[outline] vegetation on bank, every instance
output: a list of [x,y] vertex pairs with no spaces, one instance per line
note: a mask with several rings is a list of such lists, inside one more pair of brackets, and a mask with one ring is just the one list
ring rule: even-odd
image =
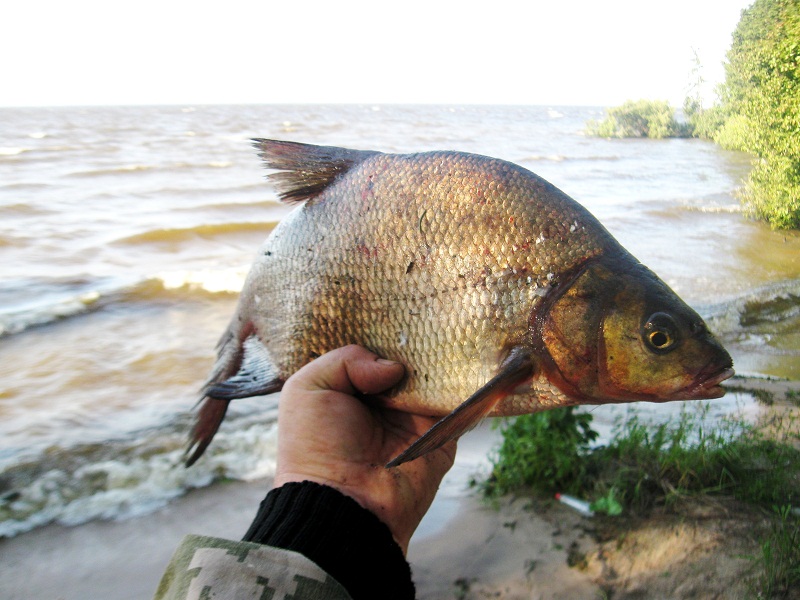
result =
[[755,156],[754,168],[744,183],[741,197],[751,215],[769,222],[774,228],[800,228],[800,2],[796,0],[757,0],[743,12],[727,55],[726,80],[719,90],[719,103],[705,110],[697,98],[688,98],[684,104],[685,123],[676,121],[674,109],[664,102],[648,101],[628,102],[621,107],[610,109],[605,120],[588,124],[588,133],[604,137],[676,137],[693,136],[713,140],[724,148],[748,152]]
[[705,415],[685,410],[677,422],[650,426],[634,416],[617,425],[608,445],[592,447],[598,435],[591,427],[592,415],[570,407],[506,420],[502,427],[502,443],[492,457],[493,468],[490,477],[482,485],[484,492],[491,496],[531,489],[550,494],[557,492],[568,493],[590,501],[595,512],[613,514],[621,512],[645,514],[655,506],[677,506],[684,500],[705,497],[733,497],[773,514],[774,529],[762,545],[762,556],[756,558],[763,572],[756,585],[767,598],[800,583],[800,518],[791,507],[800,507],[800,417],[795,412],[757,428],[736,420],[726,420],[715,426],[704,425]]
[[640,137],[656,139],[675,137],[691,137],[692,130],[688,123],[679,123],[675,116],[675,109],[666,101],[639,100],[635,101],[629,100],[621,106],[607,109],[605,118],[601,121],[591,121],[587,123],[587,133],[596,137],[615,138],[631,138]]

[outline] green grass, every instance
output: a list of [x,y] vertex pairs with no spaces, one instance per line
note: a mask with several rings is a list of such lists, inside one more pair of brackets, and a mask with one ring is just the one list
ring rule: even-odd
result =
[[[767,509],[786,502],[800,507],[800,452],[792,443],[800,444],[796,415],[781,416],[772,421],[770,438],[762,430],[735,420],[723,420],[712,426],[707,426],[703,408],[685,409],[675,422],[652,424],[641,421],[635,414],[617,425],[608,445],[591,448],[597,434],[591,427],[591,414],[578,412],[570,407],[506,420],[502,426],[502,444],[492,455],[492,474],[482,485],[487,494],[502,494],[528,487],[548,493],[557,491],[580,495],[592,501],[605,497],[614,489],[615,498],[628,510],[645,510],[657,504],[668,504],[676,499],[698,494],[725,494]],[[775,440],[776,432],[787,432]]]
[[793,409],[755,427],[734,419],[722,420],[711,426],[706,424],[704,405],[698,404],[692,409],[685,409],[673,423],[649,424],[633,416],[617,424],[608,445],[591,447],[598,434],[591,427],[591,415],[569,408],[528,415],[505,421],[502,426],[502,443],[492,456],[492,474],[482,485],[487,496],[533,489],[550,494],[557,491],[573,494],[592,502],[597,512],[645,514],[655,506],[670,506],[682,501],[712,496],[733,497],[771,514],[781,506],[772,531],[763,542],[758,588],[769,597],[800,583],[800,519],[791,513],[789,506],[800,507],[800,415]]
[[583,484],[589,476],[583,457],[589,453],[590,444],[596,439],[598,434],[590,426],[592,418],[589,414],[575,412],[573,407],[537,413],[503,421],[502,428],[503,442],[491,458],[494,466],[490,479],[484,483],[484,490],[489,495],[501,495],[526,486],[550,491],[559,491],[575,493],[583,490]]
[[759,575],[754,583],[754,591],[757,596],[769,598],[781,597],[800,585],[800,518],[792,514],[790,507],[788,505],[773,509],[778,517],[774,520],[770,534],[761,542],[761,554],[757,559],[760,569]]

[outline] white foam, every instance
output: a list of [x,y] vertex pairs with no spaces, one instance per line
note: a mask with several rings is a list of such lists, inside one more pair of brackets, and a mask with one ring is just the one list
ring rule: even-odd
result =
[[201,289],[213,293],[229,292],[234,293],[241,291],[250,267],[241,267],[239,268],[217,270],[211,269],[167,271],[159,273],[156,277],[161,281],[165,289],[172,290],[186,287],[192,289]]
[[17,147],[0,147],[0,156],[15,156],[27,151],[27,148]]
[[72,297],[36,304],[30,304],[5,310],[0,313],[0,336],[17,333],[34,326],[44,324],[86,312],[102,296],[99,291],[92,290]]
[[183,466],[183,438],[176,434],[170,450],[159,453],[144,453],[85,464],[70,472],[67,467],[51,469],[24,487],[13,490],[17,499],[0,503],[0,514],[7,516],[0,524],[0,537],[10,537],[52,522],[73,526],[95,519],[122,520],[149,514],[191,489],[206,486],[221,477],[242,480],[253,480],[272,476],[275,471],[277,426],[274,422],[263,422],[264,414],[246,419],[225,431],[220,431],[202,459],[188,469]]
[[[742,332],[742,317],[747,311],[749,306],[766,305],[773,301],[791,296],[800,297],[800,280],[787,280],[782,282],[767,285],[748,291],[741,295],[716,305],[708,307],[701,311],[709,327],[714,333],[723,335]],[[798,307],[786,307],[781,313],[771,316],[772,320],[782,320],[795,314]]]

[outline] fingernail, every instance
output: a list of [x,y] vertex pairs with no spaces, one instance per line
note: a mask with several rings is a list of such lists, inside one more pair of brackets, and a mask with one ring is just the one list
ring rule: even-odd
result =
[[402,363],[399,363],[399,362],[381,358],[379,358],[375,361],[381,364],[392,366],[393,365],[397,365]]

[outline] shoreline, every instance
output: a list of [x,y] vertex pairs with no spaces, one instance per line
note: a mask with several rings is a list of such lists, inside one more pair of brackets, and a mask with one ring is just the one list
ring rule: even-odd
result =
[[[183,536],[192,533],[237,539],[245,532],[271,483],[270,479],[248,482],[226,482],[194,490],[151,515],[120,521],[93,521],[73,528],[54,523],[0,542],[0,595],[6,600],[75,600],[95,597],[110,600],[136,600],[152,598],[164,569]],[[582,526],[583,518],[564,507],[553,505],[542,514],[532,512],[528,498],[504,498],[497,507],[482,500],[477,493],[464,492],[459,500],[448,499],[455,509],[444,522],[418,530],[410,545],[408,556],[420,600],[443,598],[462,589],[482,590],[505,589],[527,599],[533,589],[546,598],[596,598],[599,590],[588,575],[567,567],[568,552],[577,542],[588,548],[592,543]]]
[[[536,598],[589,600],[600,597],[637,598],[646,592],[668,597],[722,597],[734,588],[745,593],[754,568],[745,556],[760,553],[758,534],[769,522],[757,509],[722,498],[691,499],[678,510],[655,510],[651,516],[621,520],[599,516],[587,518],[554,501],[524,494],[487,501],[467,485],[471,478],[484,476],[489,451],[499,439],[499,431],[485,424],[461,438],[456,463],[443,481],[438,495],[411,542],[408,555],[420,600],[498,598],[509,600]],[[0,541],[0,596],[5,600],[74,600],[98,597],[107,600],[135,600],[151,598],[166,566],[183,536],[190,533],[236,539],[244,535],[272,481],[267,478],[253,481],[227,481],[192,490],[153,513],[121,521],[92,521],[74,527],[52,524]],[[776,402],[769,410],[797,410],[783,398],[800,393],[800,382],[741,378],[737,383],[772,393]]]
[[[183,537],[191,533],[238,540],[247,530],[272,482],[271,477],[250,481],[226,481],[191,490],[152,513],[123,520],[93,520],[73,527],[51,523],[0,541],[0,597],[4,600],[80,600],[97,597],[106,600],[138,600],[151,598],[174,551]],[[421,542],[447,544],[453,528],[451,524],[463,518],[465,502],[470,503],[467,482],[486,462],[486,456],[500,434],[486,422],[462,438],[455,464],[443,481],[434,503],[419,526],[412,541],[412,547]]]

